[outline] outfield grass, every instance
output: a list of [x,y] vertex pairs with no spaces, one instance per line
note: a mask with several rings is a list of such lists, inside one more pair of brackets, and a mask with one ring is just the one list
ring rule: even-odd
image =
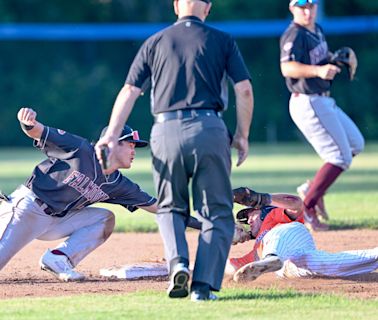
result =
[[378,302],[373,300],[367,301],[343,298],[339,296],[302,294],[291,291],[264,290],[250,290],[224,289],[219,295],[220,300],[216,302],[201,303],[195,304],[188,299],[168,299],[164,293],[150,292],[141,292],[115,296],[103,295],[91,295],[71,297],[41,298],[28,299],[0,300],[0,319],[8,320],[35,319],[68,319],[72,320],[93,319],[110,319],[114,320],[119,319],[168,319],[180,320],[193,319],[199,320],[206,319],[235,319],[239,320],[246,319],[317,320],[341,319],[346,320],[365,319],[377,319],[377,312]]
[[[240,167],[233,167],[232,178],[233,187],[248,186],[260,191],[296,193],[296,187],[307,179],[312,177],[322,163],[313,150],[305,144],[252,145],[250,147],[250,155],[246,162]],[[364,152],[354,159],[351,169],[340,176],[336,183],[328,192],[326,199],[327,208],[331,214],[331,225],[332,229],[361,227],[378,229],[378,220],[375,209],[378,196],[378,143],[368,143]],[[10,192],[27,178],[36,163],[43,158],[43,154],[31,147],[24,149],[0,149],[0,189],[6,192]],[[110,208],[117,214],[117,231],[157,231],[154,216],[141,210],[131,214],[120,206],[100,204],[104,206]],[[136,159],[131,170],[123,171],[127,176],[139,183],[142,188],[151,194],[155,194],[152,180],[151,167],[149,150],[138,150]],[[236,163],[234,151],[234,163]],[[235,211],[240,207],[236,206]]]

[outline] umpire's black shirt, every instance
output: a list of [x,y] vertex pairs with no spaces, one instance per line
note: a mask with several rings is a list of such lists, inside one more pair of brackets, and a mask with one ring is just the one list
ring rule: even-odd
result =
[[140,49],[131,66],[125,83],[141,88],[147,80],[151,79],[151,110],[153,114],[175,110],[189,108],[214,109],[218,111],[224,110],[227,105],[227,76],[235,83],[251,78],[250,77],[235,41],[230,35],[204,24],[198,17],[188,16],[180,19],[173,25],[157,33],[146,40]]

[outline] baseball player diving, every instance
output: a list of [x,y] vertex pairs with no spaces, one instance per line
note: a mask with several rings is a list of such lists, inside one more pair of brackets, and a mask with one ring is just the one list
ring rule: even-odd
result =
[[74,270],[82,259],[107,240],[114,228],[115,218],[112,212],[103,208],[88,207],[93,203],[102,202],[119,204],[131,211],[141,208],[150,212],[156,212],[156,199],[145,192],[137,185],[119,172],[119,168],[130,168],[135,156],[135,148],[147,146],[147,142],[139,139],[138,132],[125,125],[118,142],[120,151],[115,155],[116,169],[105,176],[95,155],[94,146],[85,139],[59,129],[48,127],[37,121],[37,113],[29,108],[20,108],[17,117],[25,134],[34,140],[34,146],[46,154],[47,159],[38,164],[29,179],[11,194],[0,202],[0,271],[11,258],[28,243],[35,239],[44,240],[54,240],[69,237],[52,250],[47,250],[39,262],[41,268],[63,281],[84,280],[84,275]]
[[353,157],[361,153],[364,147],[364,138],[355,124],[341,108],[336,103],[330,95],[331,84],[337,74],[341,72],[343,66],[346,66],[351,80],[355,74],[357,66],[357,59],[353,49],[346,47],[341,48],[334,53],[330,53],[322,28],[316,23],[317,7],[317,0],[290,0],[289,9],[293,16],[293,20],[281,37],[280,42],[281,55],[280,60],[281,72],[285,78],[287,87],[291,94],[289,105],[290,115],[296,125],[324,162],[323,166],[319,169],[310,183],[306,183],[298,188],[299,194],[303,197],[305,210],[304,215],[306,224],[315,231],[328,229],[328,225],[319,221],[318,215],[322,216],[327,219],[328,215],[324,207],[323,196],[341,173],[349,168]]
[[233,244],[239,243],[254,239],[255,241],[252,251],[239,258],[228,258],[226,272],[233,275],[233,279],[237,282],[254,280],[262,274],[268,272],[276,272],[279,277],[288,278],[315,276],[342,277],[372,272],[378,268],[378,248],[331,253],[317,249],[310,232],[303,223],[302,202],[299,197],[288,194],[262,194],[245,187],[234,189],[234,201],[247,207],[237,213],[237,222],[249,225],[250,230],[247,232],[239,226],[235,232]]

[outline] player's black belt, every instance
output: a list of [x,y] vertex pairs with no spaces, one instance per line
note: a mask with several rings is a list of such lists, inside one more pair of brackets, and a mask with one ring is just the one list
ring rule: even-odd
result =
[[39,205],[44,212],[48,215],[54,215],[54,211],[45,203],[40,199],[35,197],[34,202]]
[[[313,95],[318,96],[323,96],[330,97],[330,91],[327,91],[323,92],[311,94],[308,94],[304,93],[302,94],[313,96]],[[302,93],[294,92],[293,91],[293,95],[296,97],[300,95]]]
[[194,118],[198,116],[214,116],[221,117],[221,113],[213,109],[184,109],[180,110],[177,110],[159,113],[154,116],[155,122],[156,123],[162,123],[170,120],[181,119],[187,119]]

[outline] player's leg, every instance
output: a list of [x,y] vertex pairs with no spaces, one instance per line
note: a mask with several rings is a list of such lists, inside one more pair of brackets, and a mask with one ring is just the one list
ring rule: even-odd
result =
[[362,152],[364,148],[365,143],[364,138],[362,134],[356,125],[351,119],[341,108],[337,107],[336,112],[339,120],[343,127],[347,137],[352,155],[355,156]]
[[195,138],[194,144],[197,148],[193,150],[188,161],[193,169],[193,177],[192,184],[194,208],[199,214],[199,219],[202,223],[202,228],[199,238],[198,247],[193,274],[193,282],[191,288],[193,300],[198,293],[209,296],[212,290],[219,292],[223,278],[225,266],[234,233],[234,219],[232,213],[232,190],[229,177],[231,168],[230,145],[227,130],[222,120],[216,117],[210,117],[199,127],[200,133]]
[[165,123],[154,124],[151,134],[151,149],[153,156],[153,175],[157,196],[159,209],[156,218],[164,246],[166,259],[170,276],[170,284],[167,291],[170,298],[179,298],[187,296],[189,293],[188,287],[189,273],[189,252],[185,234],[186,227],[189,219],[189,199],[188,184],[189,178],[187,174],[183,158],[181,154],[182,134],[181,121],[177,120],[172,120]]
[[261,260],[250,263],[244,266],[235,273],[234,280],[238,282],[243,281],[252,281],[264,273],[269,272],[279,271],[283,266],[284,261],[301,254],[306,251],[315,249],[315,244],[311,235],[303,224],[296,222],[291,222],[293,223],[282,224],[275,227],[268,232],[263,239],[263,248]]
[[115,219],[113,213],[106,209],[89,207],[69,214],[62,218],[55,217],[48,231],[39,236],[38,239],[43,240],[54,240],[68,237],[65,241],[61,243],[55,248],[51,250],[47,250],[41,258],[39,263],[42,270],[49,272],[60,280],[65,281],[79,281],[85,279],[84,275],[74,270],[75,266],[85,257],[107,239],[113,231]]
[[[316,216],[313,215],[315,206],[319,200],[338,177],[342,171],[348,168],[352,160],[352,156],[348,139],[342,123],[339,119],[338,114],[338,109],[335,103],[334,99],[328,97],[312,96],[303,96],[300,100],[291,99],[290,106],[291,115],[294,121],[321,158],[325,161],[325,164],[316,174],[305,197],[304,202],[308,218],[314,222],[315,231],[317,226],[322,227],[316,220]],[[298,102],[302,103],[300,106]]]
[[35,203],[32,197],[30,197],[30,190],[24,187],[21,187],[9,196],[10,200],[9,202],[1,202],[0,209],[0,269],[2,269],[16,253],[20,250],[27,244],[38,237],[42,233],[49,228],[52,219],[41,210],[40,206]]
[[375,271],[378,267],[378,247],[374,249],[358,250],[330,253],[325,251],[315,250],[309,251],[290,260],[298,267],[306,267],[314,275],[334,277],[350,276],[353,275],[367,273]]

